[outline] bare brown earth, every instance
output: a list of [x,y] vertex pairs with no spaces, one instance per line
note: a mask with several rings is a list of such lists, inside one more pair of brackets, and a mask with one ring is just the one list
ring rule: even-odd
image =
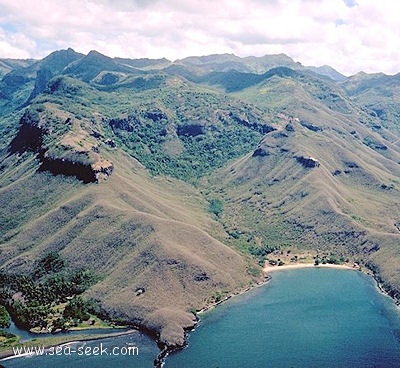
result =
[[[30,221],[17,233],[8,234],[11,239],[1,249],[0,258],[4,270],[13,273],[29,271],[33,265],[33,260],[50,251],[57,250],[73,269],[90,269],[104,278],[88,290],[84,296],[98,300],[110,317],[139,325],[154,333],[160,342],[169,346],[184,344],[184,330],[193,326],[196,321],[193,312],[201,309],[230,292],[247,287],[254,279],[248,274],[248,262],[232,249],[212,237],[209,233],[218,232],[218,226],[206,211],[206,204],[193,187],[173,179],[150,177],[140,164],[128,156],[113,154],[112,160],[115,164],[114,174],[102,184],[78,184],[74,181],[58,182],[60,192],[52,200],[51,208]],[[29,186],[55,185],[61,177],[54,177],[45,173],[37,173],[33,170],[18,181],[1,188],[2,198],[13,197],[19,191],[23,192]]]
[[[400,298],[400,269],[398,265],[400,234],[397,226],[400,215],[400,164],[400,152],[397,139],[389,128],[380,127],[379,134],[366,122],[362,112],[352,113],[352,106],[348,105],[348,112],[340,112],[321,104],[312,107],[309,95],[293,82],[287,87],[283,81],[274,81],[282,87],[273,99],[283,105],[285,93],[289,96],[294,95],[298,98],[289,97],[292,110],[292,115],[280,114],[275,116],[276,131],[266,134],[256,149],[252,152],[210,176],[207,181],[213,195],[219,195],[226,205],[222,220],[230,233],[241,234],[238,240],[230,239],[234,243],[241,244],[248,241],[275,246],[285,250],[296,249],[310,250],[314,253],[334,254],[338,258],[349,259],[370,267],[392,297]],[[372,148],[365,143],[367,138],[383,143],[387,149]],[[259,99],[264,98],[267,106],[275,89],[270,88],[263,98],[262,89],[258,88]],[[243,92],[240,96],[254,101],[255,89]]]
[[[164,344],[172,346],[183,344],[184,330],[195,323],[193,312],[219,301],[236,291],[247,289],[262,272],[245,254],[258,249],[285,253],[296,250],[313,258],[316,254],[357,262],[371,269],[391,297],[400,299],[400,147],[396,98],[386,106],[388,96],[396,97],[398,82],[395,77],[377,101],[375,95],[382,92],[382,82],[365,101],[363,88],[357,87],[356,78],[348,79],[360,93],[356,99],[337,83],[308,74],[287,68],[279,68],[249,79],[240,73],[211,75],[208,83],[205,69],[201,85],[178,76],[154,75],[155,80],[166,80],[163,89],[143,79],[143,94],[136,83],[139,79],[114,60],[92,52],[67,68],[55,69],[54,73],[70,72],[49,82],[37,100],[42,102],[26,115],[22,110],[24,126],[16,127],[18,118],[8,122],[12,157],[1,157],[0,196],[0,231],[0,264],[6,272],[23,273],[32,269],[34,262],[49,251],[58,251],[72,269],[90,269],[102,278],[84,294],[97,300],[110,317],[145,327]],[[148,159],[155,151],[159,160],[187,157],[177,161],[169,173],[193,159],[207,165],[201,158],[225,157],[224,161],[206,171],[194,186],[163,176],[163,166]],[[261,139],[236,155],[224,155],[245,131],[243,126],[257,131]],[[193,133],[193,138],[212,143],[186,156],[181,156],[188,148],[178,136]],[[207,199],[219,199],[224,206],[217,221],[207,214]],[[228,134],[229,130],[240,132],[222,146],[215,146],[217,136]],[[126,150],[161,174],[155,177],[122,150]],[[168,137],[160,145],[167,155],[162,155],[156,142],[141,140],[149,135]],[[106,70],[122,84],[100,85]],[[15,95],[17,107],[26,102],[28,85]],[[119,135],[111,132],[110,118],[117,118]],[[24,72],[34,84],[37,72],[33,69]],[[152,131],[143,127],[154,127],[162,121],[165,129]],[[140,156],[135,149],[142,144],[148,148]],[[47,172],[76,176],[87,183],[61,175],[52,175]],[[187,174],[203,167],[195,162]],[[189,66],[184,75],[201,68]],[[141,136],[132,134],[139,128]],[[84,176],[75,175],[83,170]]]

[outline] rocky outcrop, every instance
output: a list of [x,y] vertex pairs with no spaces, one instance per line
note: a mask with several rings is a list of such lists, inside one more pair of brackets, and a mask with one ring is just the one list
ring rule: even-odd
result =
[[163,120],[168,120],[168,118],[166,114],[162,111],[159,109],[152,109],[154,110],[147,111],[144,115],[145,118],[153,120],[155,122],[157,122]]
[[400,300],[400,289],[391,283],[392,282],[387,281],[383,278],[381,273],[382,271],[378,264],[371,260],[368,260],[365,265],[372,272],[374,277],[377,282],[380,289],[394,299],[397,303],[398,304]]
[[46,171],[50,172],[55,175],[59,175],[74,176],[81,180],[85,183],[96,182],[96,178],[95,174],[90,165],[86,165],[80,162],[72,161],[62,158],[54,158],[43,155],[41,160],[40,171]]
[[162,346],[175,347],[182,347],[185,343],[185,330],[191,329],[196,325],[197,321],[196,317],[191,313],[186,313],[175,309],[167,308],[162,308],[148,315],[143,324],[149,331],[151,331],[158,336],[157,340]]
[[46,87],[47,83],[51,80],[52,76],[53,76],[50,70],[46,68],[42,68],[37,71],[37,75],[34,88],[29,98],[28,97],[28,102],[32,100],[46,89]]
[[114,167],[113,163],[107,160],[100,160],[91,165],[91,170],[93,171],[95,178],[95,182],[99,182],[108,179],[108,177],[112,174]]
[[150,314],[143,323],[143,329],[148,333],[155,338],[161,350],[154,362],[154,367],[161,368],[163,365],[165,357],[171,352],[178,350],[184,347],[186,343],[186,332],[192,330],[198,322],[196,316],[191,313],[183,313],[177,310],[166,308],[162,308]]
[[178,136],[193,136],[191,137],[197,136],[203,134],[205,134],[206,129],[204,125],[193,123],[195,124],[182,125],[177,127],[177,132]]
[[240,116],[234,113],[230,112],[229,117],[235,121],[237,123],[241,125],[252,129],[253,130],[260,132],[262,134],[266,134],[268,133],[276,130],[275,128],[271,126],[261,122],[253,121],[253,119],[250,119],[244,116]]
[[97,183],[106,180],[111,175],[114,168],[112,162],[105,160],[103,160],[90,164],[85,163],[66,158],[51,157],[45,154],[41,156],[41,162],[40,171],[48,171],[55,175],[59,175],[74,176],[85,183]]
[[290,123],[289,123],[285,126],[285,130],[288,132],[293,132],[295,131],[294,126]]
[[39,114],[35,111],[27,110],[21,118],[20,121],[20,128],[17,134],[14,138],[10,144],[9,149],[9,153],[22,153],[26,151],[31,151],[38,152],[41,148],[43,144],[43,137],[47,132],[45,128],[41,126],[40,122],[40,118]]
[[252,157],[264,157],[269,155],[269,152],[265,149],[261,147],[259,147],[253,152]]
[[[36,153],[40,163],[39,171],[48,171],[56,175],[74,176],[85,183],[97,183],[106,179],[113,173],[113,163],[102,158],[98,153],[98,148],[96,145],[96,150],[93,150],[94,146],[91,147],[94,152],[90,152],[90,149],[84,150],[78,150],[72,145],[61,145],[63,149],[54,149],[56,145],[51,142],[52,132],[52,127],[43,119],[37,111],[28,109],[24,114],[20,120],[20,127],[18,133],[10,144],[9,149],[9,154],[21,154],[27,151],[31,151]],[[70,124],[72,119],[68,118],[64,124]],[[53,139],[60,139],[55,134]]]
[[306,168],[315,168],[320,166],[320,164],[318,160],[312,157],[300,156],[296,156],[296,160],[300,163]]
[[322,131],[323,130],[322,128],[311,123],[303,120],[299,123],[304,127],[314,132]]
[[130,115],[126,118],[115,118],[110,120],[109,123],[110,126],[113,131],[118,130],[123,130],[129,132],[133,132],[135,129],[135,127],[141,124],[140,120],[134,115]]

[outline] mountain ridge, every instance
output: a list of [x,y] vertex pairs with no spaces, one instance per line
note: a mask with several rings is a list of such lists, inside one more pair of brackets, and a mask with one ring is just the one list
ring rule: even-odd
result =
[[[21,63],[0,79],[1,148],[0,183],[0,271],[11,277],[23,274],[40,288],[54,277],[65,278],[65,272],[80,272],[82,267],[94,273],[93,280],[80,292],[85,299],[94,301],[99,315],[137,325],[151,332],[164,347],[183,346],[186,329],[195,325],[195,312],[265,280],[261,266],[266,262],[280,263],[283,253],[339,262],[352,261],[370,269],[392,297],[400,298],[400,273],[397,250],[400,237],[400,137],[397,76],[361,74],[343,78],[330,68],[315,69],[303,66],[284,55],[242,58],[230,54],[188,58],[172,62],[166,60],[110,58],[95,51],[83,56],[70,49],[53,53],[42,61]],[[37,277],[37,265],[50,254],[61,261],[65,268]],[[16,309],[13,294],[26,293],[26,308],[36,301],[18,284],[18,277],[2,302],[11,310]],[[67,302],[60,297],[52,303]]]

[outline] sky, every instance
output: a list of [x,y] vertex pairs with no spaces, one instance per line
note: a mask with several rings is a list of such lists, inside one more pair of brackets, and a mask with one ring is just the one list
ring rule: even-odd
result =
[[400,0],[394,0],[0,0],[0,58],[42,58],[54,51],[70,47],[85,54],[94,49],[110,57],[157,58],[165,57],[172,61],[190,56],[231,53],[242,57],[284,53],[303,65],[312,66],[330,65],[345,75],[352,75],[360,71],[393,74],[400,72]]

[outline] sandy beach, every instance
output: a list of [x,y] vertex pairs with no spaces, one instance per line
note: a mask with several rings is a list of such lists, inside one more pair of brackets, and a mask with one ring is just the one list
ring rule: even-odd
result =
[[276,266],[266,265],[263,269],[264,272],[267,273],[284,270],[286,270],[304,268],[330,268],[347,269],[358,270],[359,268],[351,266],[347,264],[342,265],[332,264],[320,264],[317,266],[313,263],[297,263],[293,264],[279,266]]

